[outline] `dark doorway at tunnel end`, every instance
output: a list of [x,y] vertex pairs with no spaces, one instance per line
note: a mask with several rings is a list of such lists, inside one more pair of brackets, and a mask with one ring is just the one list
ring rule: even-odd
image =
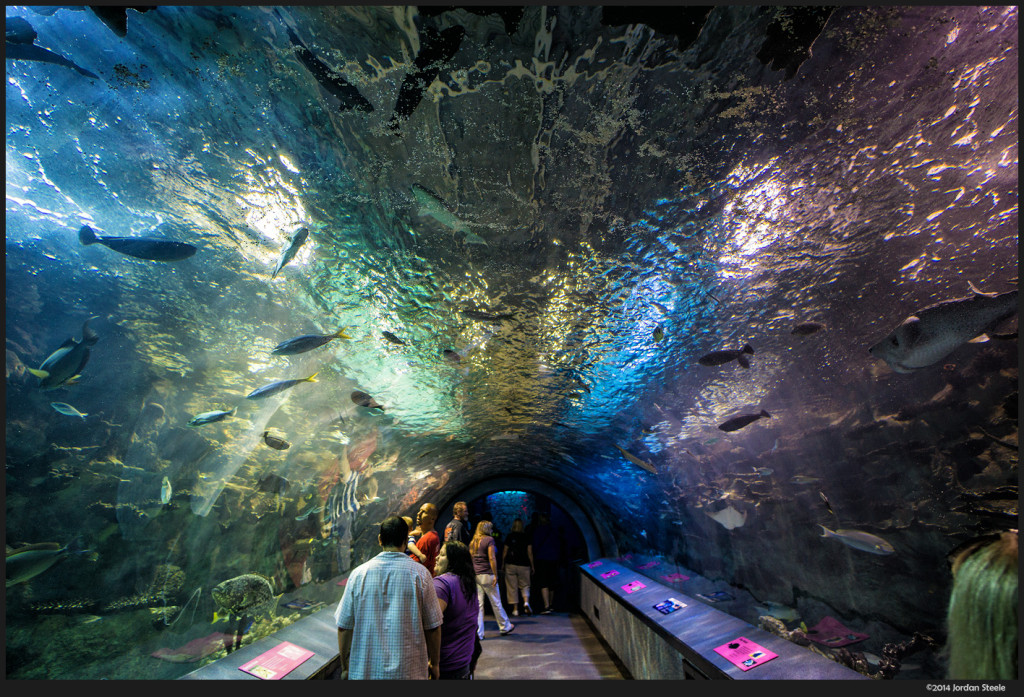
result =
[[[556,612],[568,612],[579,607],[579,584],[575,574],[579,565],[589,560],[586,542],[580,526],[570,513],[544,494],[515,490],[504,490],[478,496],[467,501],[471,528],[475,530],[477,523],[483,520],[492,521],[499,565],[503,556],[504,544],[517,518],[523,521],[526,535],[530,537],[541,516],[546,514],[556,534],[559,550],[551,605]],[[539,604],[542,597],[538,577],[534,573],[530,595]],[[504,572],[501,568],[499,575],[502,602],[507,604]],[[447,520],[439,520],[439,524],[447,524]]]

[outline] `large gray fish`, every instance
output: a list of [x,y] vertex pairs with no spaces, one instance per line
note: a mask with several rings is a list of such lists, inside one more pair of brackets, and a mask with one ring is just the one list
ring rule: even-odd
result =
[[748,425],[761,418],[770,418],[771,416],[767,411],[762,409],[759,414],[747,414],[734,417],[719,425],[719,429],[726,432],[736,431]]
[[941,302],[918,311],[906,319],[887,336],[868,349],[872,355],[883,360],[897,373],[909,373],[937,363],[961,345],[975,339],[1017,313],[1018,290],[1001,294],[983,293],[971,284],[972,297]]
[[271,582],[268,578],[258,574],[244,574],[222,582],[212,589],[211,593],[216,603],[225,610],[236,615],[256,614],[260,612],[269,612],[274,607],[275,599]]
[[705,355],[698,359],[698,363],[707,366],[717,366],[735,360],[744,368],[750,368],[749,360],[745,354],[754,355],[754,350],[750,344],[746,344],[742,349],[732,350],[721,350],[712,352]]
[[838,529],[833,531],[823,525],[819,524],[823,531],[821,537],[835,539],[852,548],[878,555],[886,555],[894,553],[895,549],[890,543],[879,537],[869,533],[857,530]]
[[294,355],[304,353],[324,345],[329,342],[337,338],[346,339],[352,339],[345,333],[344,328],[332,334],[322,335],[303,335],[283,342],[278,345],[270,352],[275,355]]
[[76,342],[73,337],[68,339],[42,363],[39,369],[28,368],[29,372],[40,379],[39,387],[45,390],[53,389],[68,384],[72,384],[80,375],[89,359],[90,349],[98,340],[99,336],[87,326],[90,320],[99,317],[94,316],[87,319],[82,326],[82,341]]
[[88,226],[84,225],[79,231],[79,240],[84,246],[99,243],[121,254],[141,259],[164,262],[181,260],[193,256],[198,249],[194,246],[189,244],[164,240],[156,238],[138,238],[99,236]]
[[276,276],[283,267],[293,259],[308,237],[309,231],[305,226],[297,230],[294,234],[287,249],[283,253],[278,262],[272,274],[272,280]]
[[294,379],[277,381],[252,391],[245,398],[252,399],[265,398],[304,382],[318,382],[314,379],[318,373],[315,373],[307,378],[299,379]]
[[37,37],[35,30],[28,21],[20,17],[8,16],[5,20],[5,58],[9,60],[26,60],[49,63],[72,69],[89,78],[100,79],[97,75],[79,66],[73,62],[54,52],[34,44]]
[[225,411],[219,410],[202,413],[196,416],[187,423],[191,426],[198,426],[219,421],[236,413],[237,407],[234,407],[230,410]]

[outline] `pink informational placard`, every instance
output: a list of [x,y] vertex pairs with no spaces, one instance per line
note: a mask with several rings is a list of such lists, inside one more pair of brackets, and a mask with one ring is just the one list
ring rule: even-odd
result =
[[743,637],[740,637],[713,650],[744,671],[766,662],[776,657],[776,654]]
[[314,655],[313,651],[302,648],[288,642],[284,642],[238,668],[243,671],[265,680],[279,680]]
[[628,594],[632,593],[646,587],[642,582],[638,581],[633,581],[622,586],[622,589]]
[[658,566],[661,562],[654,560],[656,561],[651,561],[637,567],[637,570],[644,570],[652,568]]
[[598,566],[602,565],[603,561],[595,561],[588,564],[588,568],[594,568]]
[[612,570],[602,573],[601,576],[604,580],[615,576],[619,574],[619,570],[612,569]]

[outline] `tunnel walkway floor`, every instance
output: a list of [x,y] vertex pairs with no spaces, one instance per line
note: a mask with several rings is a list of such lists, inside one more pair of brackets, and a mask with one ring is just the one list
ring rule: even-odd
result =
[[576,613],[554,612],[547,615],[510,617],[516,627],[512,633],[502,637],[492,616],[485,614],[485,636],[474,676],[475,680],[574,680],[614,680],[631,679],[628,671],[609,651],[606,645],[597,637],[584,617]]

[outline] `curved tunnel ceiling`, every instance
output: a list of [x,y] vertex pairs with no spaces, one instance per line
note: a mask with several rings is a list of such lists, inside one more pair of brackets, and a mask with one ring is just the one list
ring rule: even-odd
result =
[[[908,635],[942,613],[937,561],[948,537],[1016,521],[1017,364],[1013,326],[905,375],[867,352],[914,311],[940,301],[1014,289],[1017,275],[1017,7],[706,7],[650,11],[589,6],[512,8],[162,6],[99,16],[82,8],[8,8],[6,230],[9,502],[8,531],[38,542],[35,478],[11,475],[39,466],[48,493],[75,485],[85,528],[116,524],[126,545],[154,539],[169,519],[240,542],[257,494],[280,493],[288,506],[314,510],[341,486],[361,501],[360,524],[506,476],[556,483],[609,530],[620,550],[645,545],[774,598],[821,597],[836,613],[883,619]],[[820,539],[818,525],[837,523],[816,496],[825,489],[842,524],[884,534],[901,552],[885,563],[860,553],[861,572],[835,579],[837,545]],[[27,371],[89,323],[100,336],[77,386],[45,394]],[[197,254],[171,264],[136,260],[77,236],[85,223],[102,236],[146,236],[193,244]],[[272,355],[280,341],[345,329],[347,336],[297,356]],[[350,564],[374,552],[376,536],[334,528]],[[256,387],[315,376],[263,401],[245,398]],[[157,496],[165,476],[188,511],[168,512]],[[49,407],[56,399],[98,416],[81,424]],[[310,239],[274,274],[293,234],[304,226]],[[222,421],[191,428],[195,415],[238,408]],[[728,507],[747,524],[726,529],[713,517]],[[260,437],[266,429],[290,442],[290,450],[271,450]],[[732,351],[724,365],[703,365],[698,359],[717,350]],[[735,431],[718,428],[739,416],[762,417]],[[46,474],[52,465],[75,471],[73,482]]]

